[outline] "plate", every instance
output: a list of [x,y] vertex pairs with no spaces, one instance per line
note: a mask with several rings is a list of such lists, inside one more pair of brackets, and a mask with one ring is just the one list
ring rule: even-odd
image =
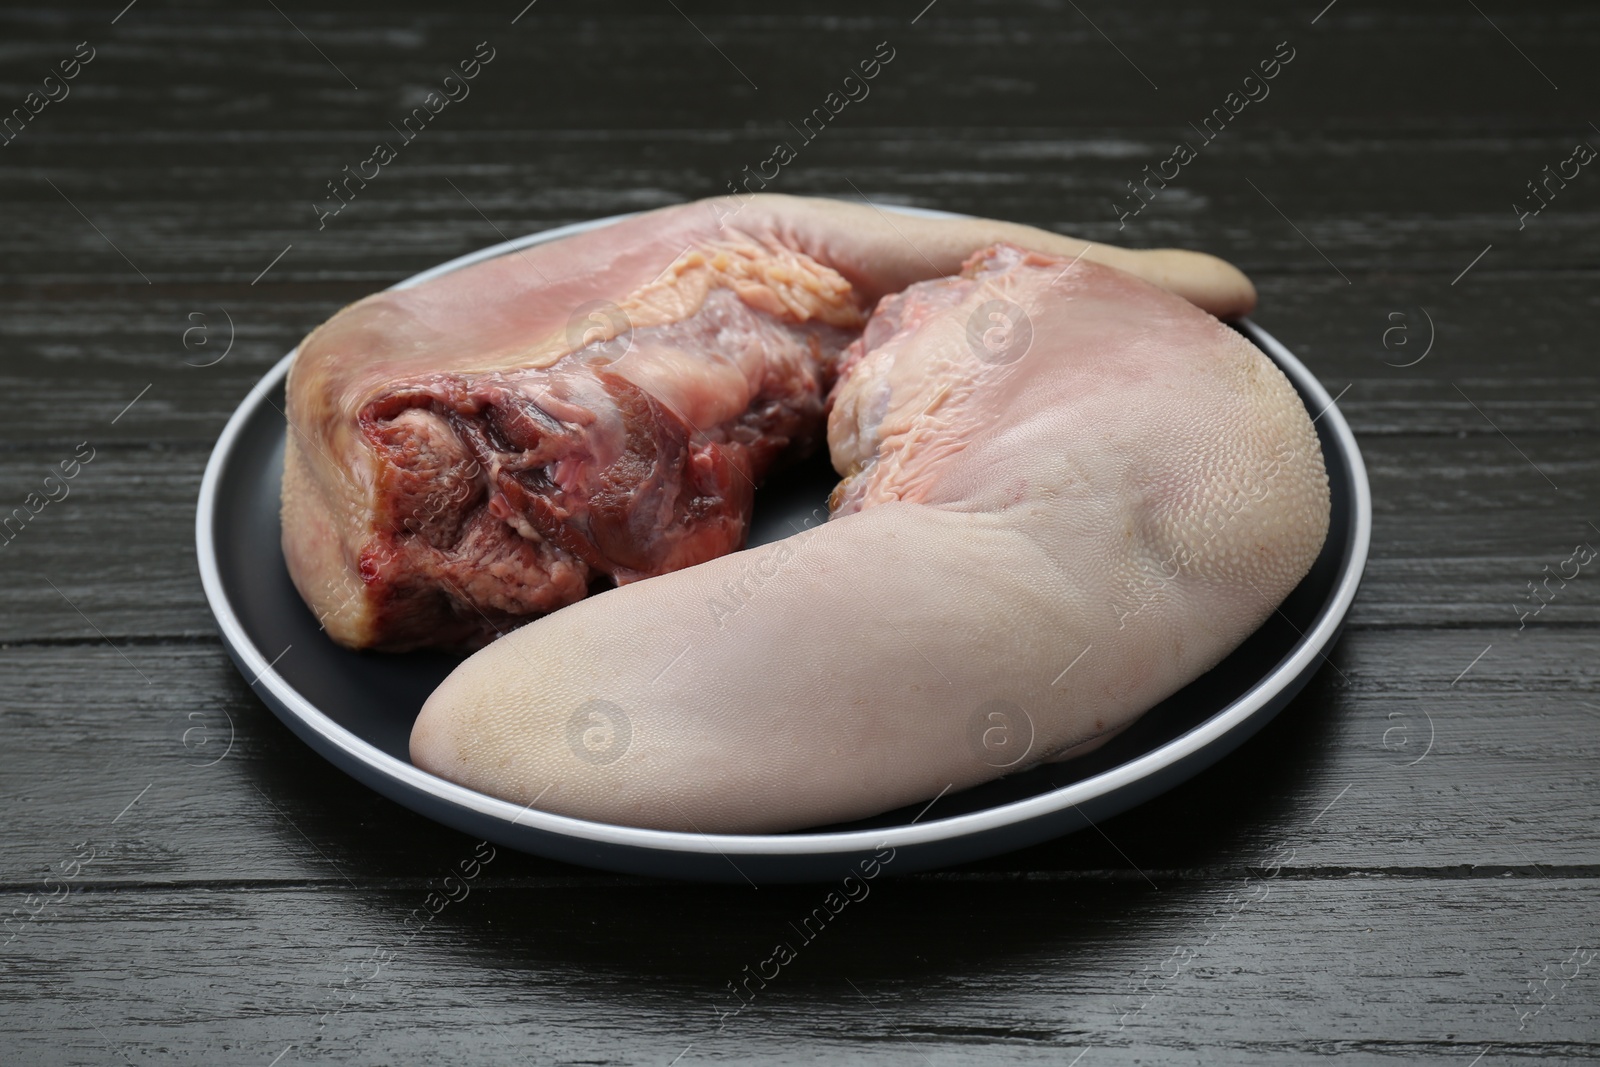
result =
[[[347,650],[328,639],[291,584],[280,546],[279,489],[285,440],[284,385],[293,350],[247,395],[224,429],[204,472],[195,522],[203,587],[229,654],[265,704],[314,750],[368,787],[425,816],[500,845],[577,864],[628,873],[708,881],[794,882],[838,880],[880,849],[892,848],[894,874],[951,865],[1038,843],[1110,817],[1187,780],[1240,745],[1289,703],[1317,670],[1341,629],[1367,561],[1371,524],[1371,496],[1357,443],[1331,397],[1297,358],[1259,327],[1245,319],[1234,326],[1283,370],[1315,417],[1333,495],[1330,532],[1316,564],[1273,616],[1218,666],[1166,700],[1096,752],[1066,763],[1048,765],[860,822],[785,834],[710,835],[610,825],[532,810],[462,787],[421,770],[408,759],[409,730],[425,699],[461,658],[438,653],[397,656]],[[824,458],[764,487],[758,498],[749,544],[776,541],[823,504],[836,479]],[[405,288],[489,258],[614,223],[624,215],[567,226],[498,244],[416,275],[395,287]],[[904,214],[951,218],[947,213],[897,207]]]

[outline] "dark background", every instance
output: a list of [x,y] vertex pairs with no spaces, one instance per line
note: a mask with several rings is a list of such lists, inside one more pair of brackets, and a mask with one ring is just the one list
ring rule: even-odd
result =
[[[85,39],[97,57],[0,152],[0,513],[10,512],[85,440],[96,457],[0,551],[0,872],[11,940],[0,949],[0,1061],[8,1063],[598,1063],[794,1062],[1280,1063],[1333,1055],[1352,1063],[1600,1059],[1598,562],[1556,592],[1519,633],[1529,588],[1600,536],[1596,442],[1597,160],[1518,229],[1529,181],[1600,137],[1600,9],[1593,4],[1436,3],[1066,3],[740,4],[685,0],[630,4],[495,4],[138,3],[0,11],[0,113],[13,108]],[[245,391],[307,331],[345,303],[460,253],[553,225],[709,195],[761,160],[883,40],[895,59],[773,183],[774,190],[969,211],[1133,246],[1189,245],[1233,259],[1260,287],[1258,319],[1319,374],[1358,433],[1374,487],[1374,552],[1344,640],[1302,697],[1254,741],[1186,786],[1093,831],[963,869],[878,881],[737,1017],[727,989],[820,900],[821,889],[669,886],[501,853],[419,936],[405,921],[475,845],[374,795],[311,755],[255,698],[222,651],[195,573],[193,504],[209,447]],[[482,40],[497,57],[324,231],[311,206]],[[1284,40],[1295,60],[1120,234],[1112,204]]]

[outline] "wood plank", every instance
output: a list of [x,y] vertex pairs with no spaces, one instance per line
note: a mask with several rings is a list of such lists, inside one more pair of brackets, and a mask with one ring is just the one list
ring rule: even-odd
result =
[[[326,184],[371,154],[382,120],[344,134],[280,132],[230,145],[220,158],[209,129],[164,139],[78,135],[13,142],[0,175],[0,200],[12,207],[13,224],[0,238],[0,285],[93,281],[139,292],[217,282],[255,286],[363,280],[375,288],[507,235],[712,195],[771,155],[782,129],[589,132],[429,129],[323,225],[318,214],[334,205]],[[1496,134],[1325,134],[1316,138],[1243,129],[1210,145],[1140,212],[1127,184],[1171,154],[1185,127],[1008,130],[946,125],[919,128],[866,122],[829,128],[774,178],[769,191],[904,203],[1017,220],[1107,243],[1200,248],[1231,259],[1253,274],[1287,271],[1364,286],[1379,296],[1386,272],[1435,275],[1439,294],[1491,243],[1495,246],[1455,291],[1482,294],[1509,271],[1594,268],[1600,221],[1600,184],[1582,172],[1536,217],[1521,220],[1511,204],[1529,197],[1524,184],[1567,157],[1588,127]],[[950,164],[951,143],[965,146],[959,166]],[[103,166],[108,151],[120,159],[114,171]]]
[[1198,116],[1217,105],[1287,38],[1297,51],[1249,120],[1312,129],[1328,124],[1474,129],[1484,124],[1585,119],[1582,103],[1600,84],[1589,58],[1600,41],[1600,19],[1582,2],[1489,10],[1492,24],[1468,6],[1438,3],[1400,9],[1336,7],[1324,15],[1260,0],[1212,9],[1121,10],[1105,2],[1078,8],[1028,3],[893,5],[874,13],[854,7],[766,9],[702,0],[674,9],[639,0],[567,8],[539,5],[511,24],[523,5],[481,11],[349,4],[291,6],[294,23],[267,7],[198,15],[149,7],[109,28],[101,13],[7,11],[1,25],[18,69],[46,71],[88,35],[103,53],[81,76],[73,99],[40,115],[38,132],[181,126],[244,129],[383,127],[382,119],[415,103],[485,37],[500,50],[469,99],[444,114],[458,127],[637,128],[643,111],[663,127],[740,126],[810,110],[885,38],[899,51],[865,102],[890,115],[971,125],[1100,124]]
[[[1594,632],[1557,629],[1499,641],[1480,658],[1488,639],[1474,631],[1349,633],[1307,692],[1263,733],[1211,771],[1102,827],[1111,842],[1089,832],[972,866],[975,871],[1111,871],[1138,883],[1234,876],[1280,842],[1295,852],[1284,864],[1301,875],[1339,873],[1549,876],[1600,873],[1600,847],[1591,816],[1600,794],[1596,722],[1600,719],[1600,668],[1589,654]],[[0,745],[8,754],[0,788],[14,816],[0,827],[0,883],[25,887],[47,872],[71,842],[87,842],[99,852],[86,884],[254,883],[264,881],[377,884],[447,866],[465,839],[376,796],[312,754],[267,712],[215,645],[82,645],[35,645],[0,650]],[[518,856],[497,867],[495,877],[549,879],[577,873],[563,865]]]
[[[518,889],[477,883],[420,930],[416,919],[435,881],[353,892],[343,888],[78,892],[40,916],[7,951],[0,990],[8,1005],[0,1031],[15,1062],[300,1062],[319,1057],[357,1065],[401,1062],[692,1063],[758,1056],[765,1062],[1026,1063],[1131,1062],[1280,1064],[1336,1053],[1354,1063],[1469,1064],[1476,1055],[1593,1058],[1600,1017],[1593,948],[1600,888],[1593,880],[1244,878],[1164,888],[1040,880],[952,881],[879,879],[806,941],[796,928],[824,899],[821,887],[762,890],[728,887]],[[761,967],[769,977],[741,1002],[727,988]],[[789,944],[794,958],[780,968],[771,962],[776,942]]]

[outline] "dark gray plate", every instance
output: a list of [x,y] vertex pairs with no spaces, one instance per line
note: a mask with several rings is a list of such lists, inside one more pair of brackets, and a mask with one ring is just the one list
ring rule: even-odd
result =
[[[775,835],[711,835],[658,831],[590,822],[523,808],[437,778],[409,763],[408,734],[423,701],[460,659],[440,654],[394,656],[345,650],[328,639],[291,584],[280,547],[279,491],[285,434],[284,383],[292,351],[251,391],[227,424],[207,465],[198,503],[196,536],[202,581],[230,655],[267,705],[313,749],[376,791],[430,818],[503,845],[579,864],[626,872],[713,881],[816,881],[838,879],[883,845],[894,848],[893,871],[907,872],[972,860],[1046,840],[1125,810],[1195,775],[1241,744],[1285,706],[1313,675],[1338,634],[1366,564],[1372,506],[1365,470],[1354,438],[1331,398],[1304,366],[1264,331],[1246,320],[1236,327],[1283,369],[1315,417],[1332,489],[1332,523],[1324,550],[1308,575],[1268,622],[1217,667],[1159,705],[1109,743],[1085,757],[1020,773],[941,799],[923,815],[923,804],[847,825]],[[758,498],[750,545],[778,540],[823,504],[836,479],[824,458],[765,487]],[[621,216],[540,233],[462,257],[401,283],[403,288],[490,257],[611,223]]]

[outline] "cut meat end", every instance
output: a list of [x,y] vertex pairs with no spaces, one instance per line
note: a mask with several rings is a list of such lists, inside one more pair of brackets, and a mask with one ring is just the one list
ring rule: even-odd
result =
[[601,579],[623,584],[701,563],[743,547],[757,482],[776,462],[817,447],[824,435],[825,394],[850,332],[823,324],[782,323],[722,290],[709,295],[698,313],[678,323],[636,331],[618,349],[614,338],[598,339],[553,368],[477,374],[435,374],[396,384],[361,410],[358,422],[375,464],[374,527],[358,559],[374,646],[395,651],[426,645],[477,646],[529,618],[574,603]]
[[458,541],[442,549],[411,535],[379,534],[364,549],[358,570],[372,600],[371,610],[384,649],[399,651],[421,647],[473,647],[485,644],[535,615],[550,612],[580,600],[587,594],[592,571],[581,561],[550,543],[521,537],[482,506],[464,519]]
[[388,420],[373,419],[368,433],[375,447],[390,459],[382,469],[386,481],[378,497],[384,508],[377,524],[395,534],[412,534],[433,547],[445,548],[457,542],[466,513],[482,499],[481,467],[445,417],[427,407],[407,407]]

